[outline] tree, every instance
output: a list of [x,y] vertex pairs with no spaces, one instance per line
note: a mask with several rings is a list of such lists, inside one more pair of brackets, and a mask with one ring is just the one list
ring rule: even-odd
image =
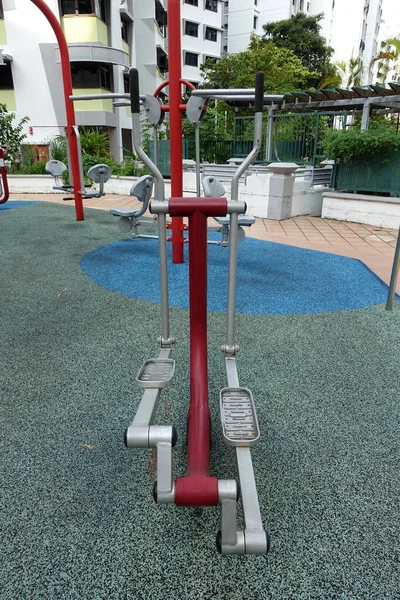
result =
[[286,92],[301,89],[310,78],[318,76],[316,72],[311,72],[304,66],[292,50],[286,48],[278,47],[270,41],[266,42],[253,35],[247,50],[234,54],[228,54],[217,62],[207,61],[201,68],[204,80],[203,87],[238,88],[254,87],[256,71],[262,70],[265,74],[265,92],[273,94]]
[[351,57],[348,62],[342,61],[337,62],[336,64],[341,80],[341,85],[347,88],[354,86],[360,86],[362,82],[363,66],[361,55],[355,57]]
[[377,77],[380,82],[384,83],[390,71],[394,68],[393,81],[398,80],[400,68],[399,62],[400,58],[400,37],[396,37],[385,40],[381,43],[381,51],[371,62],[371,68],[374,63],[378,61],[378,70]]
[[7,158],[14,160],[19,154],[22,142],[28,137],[23,132],[23,126],[29,121],[29,117],[26,116],[21,119],[18,124],[14,124],[16,117],[15,113],[8,112],[6,107],[4,104],[0,104],[0,145],[7,146],[8,148]]
[[262,26],[265,32],[263,40],[272,41],[277,47],[291,50],[300,60],[303,66],[310,71],[320,74],[314,80],[310,80],[307,84],[317,86],[320,79],[329,76],[333,75],[335,70],[330,61],[334,51],[332,47],[326,45],[326,39],[320,35],[321,26],[320,22],[323,17],[323,13],[313,16],[307,16],[304,12],[300,12],[291,18],[275,22],[271,22]]

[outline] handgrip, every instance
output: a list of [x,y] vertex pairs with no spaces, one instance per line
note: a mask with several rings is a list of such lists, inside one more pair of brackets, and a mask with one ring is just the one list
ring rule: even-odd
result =
[[139,74],[137,68],[131,68],[129,72],[130,84],[130,91],[131,113],[134,114],[140,114],[140,106],[139,83]]
[[256,74],[255,91],[255,112],[257,113],[263,111],[264,101],[264,72],[259,70]]

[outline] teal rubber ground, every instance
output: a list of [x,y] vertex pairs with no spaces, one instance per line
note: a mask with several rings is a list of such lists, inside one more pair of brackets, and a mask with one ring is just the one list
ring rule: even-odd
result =
[[[0,425],[0,600],[175,600],[395,600],[400,598],[399,460],[400,456],[399,353],[400,311],[386,312],[383,304],[358,310],[312,315],[238,315],[237,323],[240,383],[253,391],[263,438],[252,452],[262,514],[272,542],[269,557],[222,557],[216,553],[215,538],[219,525],[219,508],[191,509],[155,505],[151,493],[156,461],[150,451],[124,448],[123,431],[131,421],[141,395],[133,380],[142,361],[156,355],[160,307],[101,288],[80,269],[80,260],[90,251],[120,239],[116,223],[106,212],[86,210],[87,221],[75,223],[73,207],[38,203],[0,214],[1,259],[0,264]],[[185,422],[189,392],[188,367],[188,310],[174,307],[171,312],[171,331],[178,341],[173,355],[177,362],[175,385],[165,394],[157,422],[176,425],[179,437],[174,457],[175,476],[185,473]],[[213,416],[212,473],[222,478],[235,476],[235,453],[223,443],[218,416],[219,390],[226,385],[220,346],[225,338],[226,315],[209,313],[210,402]]]

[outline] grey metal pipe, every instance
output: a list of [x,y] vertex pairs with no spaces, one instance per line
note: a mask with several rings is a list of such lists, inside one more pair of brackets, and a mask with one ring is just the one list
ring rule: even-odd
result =
[[[230,218],[229,237],[229,264],[228,287],[227,340],[227,347],[234,347],[235,323],[236,284],[237,276],[237,253],[238,231],[238,213],[232,213]],[[241,176],[257,156],[260,150],[262,134],[262,111],[255,114],[254,128],[255,126],[254,139],[254,145],[252,150],[246,159],[240,165],[234,175],[231,186],[231,201],[238,201],[238,192],[239,180]]]
[[151,160],[144,151],[142,147],[140,132],[140,113],[132,113],[132,140],[134,149],[139,159],[143,162],[150,172],[155,177],[156,183],[156,200],[165,201],[165,189],[163,177],[157,166]]
[[272,162],[272,158],[273,152],[272,154],[273,146],[273,131],[274,119],[273,115],[274,109],[270,108],[268,111],[268,124],[267,139],[266,158],[267,162]]
[[[112,93],[96,94],[74,95],[69,96],[69,99],[73,101],[89,100],[104,99],[125,99],[130,100],[130,94],[121,92],[122,93]],[[145,99],[145,95],[140,95],[139,97],[142,102]]]
[[200,171],[200,124],[198,121],[195,125],[195,149],[196,171],[196,189],[197,197],[201,197],[201,185],[200,178],[201,180]]
[[154,147],[153,154],[154,163],[158,169],[158,127],[157,125],[153,127],[153,149]]
[[399,230],[396,246],[393,263],[392,269],[389,289],[386,306],[386,310],[392,310],[393,308],[394,299],[400,264],[400,227]]
[[[166,215],[161,213],[158,218],[158,226],[160,278],[161,306],[162,330],[162,339],[166,341],[170,339],[169,312],[168,283],[167,248]],[[142,147],[140,132],[140,115],[138,111],[132,114],[132,137],[133,147],[138,157],[144,163],[156,180],[156,201],[165,201],[165,189],[163,177],[156,165],[151,160],[144,151]]]
[[[226,95],[222,96],[214,95],[212,96],[204,96],[205,98],[210,99],[230,101],[251,102],[255,102],[255,95]],[[263,98],[264,103],[269,102],[274,103],[278,103],[283,102],[284,98],[283,96],[269,95],[265,95]]]

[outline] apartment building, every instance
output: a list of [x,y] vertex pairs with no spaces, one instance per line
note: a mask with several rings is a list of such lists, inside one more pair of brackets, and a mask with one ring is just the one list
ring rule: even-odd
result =
[[[28,114],[30,120],[26,127],[29,144],[45,144],[56,135],[62,133],[65,122],[65,112],[60,60],[55,34],[45,17],[30,0],[0,0],[0,47],[4,64],[0,66],[0,102],[6,104],[8,111],[15,111],[18,119]],[[118,0],[47,0],[47,4],[60,21],[69,46],[73,91],[74,95],[85,94],[103,94],[112,91],[123,91],[126,84],[126,72],[133,59],[133,11],[132,0],[126,0],[123,4]],[[113,154],[118,158],[122,158],[122,148],[130,143],[130,117],[125,109],[115,109],[111,99],[76,102],[75,106],[78,125],[101,127],[108,130]]]
[[[58,19],[66,37],[70,53],[73,93],[77,95],[128,91],[127,71],[130,65],[139,68],[141,92],[151,94],[164,82],[168,74],[167,25],[168,21],[167,0],[45,0]],[[63,131],[65,115],[60,59],[54,32],[38,8],[28,0],[0,0],[0,102],[16,113],[18,119],[28,114],[30,120],[26,128],[29,144],[44,144]],[[182,0],[181,8],[182,48],[182,76],[196,85],[201,79],[200,67],[207,58],[220,59],[222,46],[222,18],[223,2],[219,0]],[[108,129],[113,155],[118,159],[122,159],[123,149],[131,149],[131,121],[128,109],[114,107],[111,99],[75,102],[77,124],[85,126],[100,127]]]
[[200,68],[207,58],[218,60],[221,56],[223,27],[222,26],[224,2],[220,0],[183,0],[181,15],[182,17],[182,77],[196,85],[201,81],[201,73]]
[[321,0],[225,0],[224,7],[224,27],[223,50],[227,52],[240,52],[246,48],[251,34],[263,35],[262,25],[266,23],[290,18],[300,11],[310,15],[323,13],[324,17],[321,23],[321,33],[327,41],[335,50],[334,59],[348,61],[351,56],[355,57],[361,54],[364,65],[364,82],[371,82],[374,76],[373,69],[369,66],[377,51],[379,32],[382,15],[382,5],[385,0]]

